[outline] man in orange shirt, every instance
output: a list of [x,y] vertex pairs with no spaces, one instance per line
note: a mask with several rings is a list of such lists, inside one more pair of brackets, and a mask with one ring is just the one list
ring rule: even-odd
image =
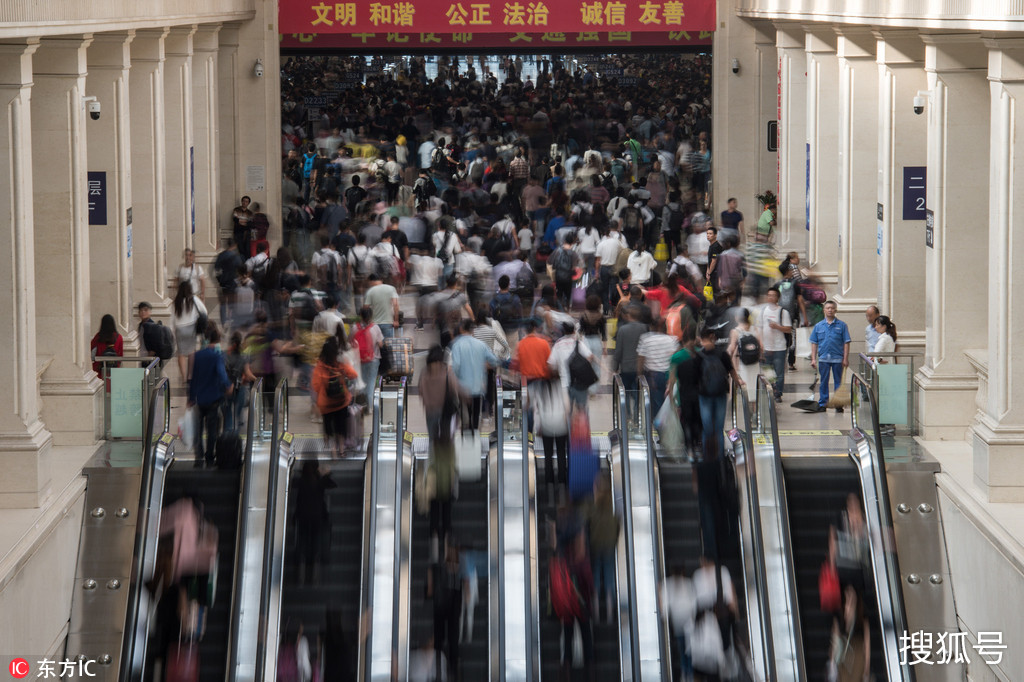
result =
[[[519,341],[516,351],[516,363],[521,374],[526,381],[528,393],[535,391],[539,386],[540,382],[546,381],[550,376],[548,361],[551,351],[551,343],[549,338],[541,333],[538,322],[536,318],[530,318],[527,322],[528,335]],[[533,433],[533,412],[530,408],[527,415],[528,423],[528,430]]]

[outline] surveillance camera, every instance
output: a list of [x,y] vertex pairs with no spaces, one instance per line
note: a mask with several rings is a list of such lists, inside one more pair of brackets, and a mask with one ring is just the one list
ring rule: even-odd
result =
[[731,69],[734,74],[738,74],[740,69],[740,65],[738,59],[734,58],[731,62]]
[[99,120],[101,116],[101,105],[99,101],[96,100],[88,102],[88,112],[92,120]]
[[924,112],[926,102],[926,98],[922,96],[915,96],[913,99],[913,110],[915,114],[920,115]]
[[254,67],[254,76],[258,78],[262,78],[264,74],[264,68],[261,59],[257,59],[257,61]]

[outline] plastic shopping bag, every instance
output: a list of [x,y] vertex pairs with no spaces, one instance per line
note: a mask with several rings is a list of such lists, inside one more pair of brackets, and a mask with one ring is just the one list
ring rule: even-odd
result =
[[178,436],[186,450],[192,450],[195,444],[197,411],[195,407],[189,407],[178,422]]
[[676,407],[672,398],[665,399],[654,420],[654,424],[659,433],[661,446],[667,455],[676,456],[681,455],[683,451],[683,431]]

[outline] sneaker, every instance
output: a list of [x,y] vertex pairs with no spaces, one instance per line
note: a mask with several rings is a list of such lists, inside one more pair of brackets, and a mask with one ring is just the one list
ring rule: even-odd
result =
[[815,411],[819,413],[821,413],[826,412],[827,408],[824,406],[819,405]]
[[839,414],[845,413],[844,412],[844,408],[842,407],[837,407],[836,409],[836,413]]
[[782,403],[782,396],[775,396],[775,402],[778,403]]
[[796,365],[792,364],[787,368],[791,371],[796,371],[797,369]]

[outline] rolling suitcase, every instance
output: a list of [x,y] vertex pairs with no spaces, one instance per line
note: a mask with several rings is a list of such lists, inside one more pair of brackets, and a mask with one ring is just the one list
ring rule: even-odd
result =
[[215,446],[215,459],[217,467],[221,469],[238,469],[242,466],[243,451],[241,437],[235,432],[228,432],[220,435],[217,440]]

